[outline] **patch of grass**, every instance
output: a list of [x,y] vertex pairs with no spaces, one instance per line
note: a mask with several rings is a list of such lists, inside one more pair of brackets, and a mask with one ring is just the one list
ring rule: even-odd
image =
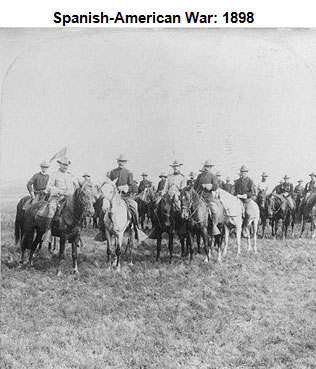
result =
[[237,259],[233,239],[226,259],[220,265],[214,260],[209,264],[202,263],[204,258],[198,254],[190,266],[179,259],[180,249],[176,244],[174,262],[170,265],[165,257],[161,263],[154,262],[154,242],[148,241],[134,250],[134,266],[128,266],[128,256],[124,254],[121,274],[108,270],[105,245],[93,241],[94,231],[88,230],[83,233],[84,248],[80,249],[79,262],[80,278],[75,278],[71,272],[71,251],[68,245],[66,259],[62,267],[63,274],[61,278],[56,276],[56,261],[44,249],[42,256],[35,260],[34,268],[18,269],[19,256],[14,245],[13,234],[14,206],[8,206],[2,214],[2,279],[1,350],[0,367],[13,369],[34,368],[199,368],[315,368],[316,330],[315,276],[316,252],[315,241],[292,239],[280,240],[266,239],[258,241],[258,254],[247,253],[245,239],[242,245],[242,255]]

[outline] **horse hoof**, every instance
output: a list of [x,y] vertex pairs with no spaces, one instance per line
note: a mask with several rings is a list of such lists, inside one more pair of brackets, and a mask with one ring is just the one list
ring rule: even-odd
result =
[[60,277],[64,274],[59,270],[57,272],[57,276]]

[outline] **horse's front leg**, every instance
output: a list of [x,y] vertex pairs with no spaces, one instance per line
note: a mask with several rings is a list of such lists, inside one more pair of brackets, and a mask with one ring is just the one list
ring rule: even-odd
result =
[[57,275],[60,276],[62,275],[61,268],[63,260],[64,262],[65,256],[65,247],[66,241],[65,237],[60,237],[60,241],[59,258],[57,271]]
[[[204,262],[205,262],[209,263],[210,259],[210,254],[209,241],[209,237],[207,229],[207,227],[204,227],[202,231],[202,239],[203,239],[205,255],[206,255]],[[197,238],[199,241],[200,242],[201,237],[199,233],[197,236]]]
[[117,240],[116,249],[115,254],[116,252],[116,268],[117,272],[120,272],[121,268],[121,250],[123,242],[123,232],[119,232],[117,236]]
[[262,234],[261,238],[263,239],[264,238],[266,223],[266,218],[264,217],[262,217]]
[[187,234],[187,239],[189,243],[189,253],[190,251],[189,262],[191,263],[193,259],[194,246],[193,235],[191,231],[188,231]]
[[161,234],[160,230],[157,236],[157,254],[156,261],[159,261],[160,260],[161,246],[162,236],[162,232]]
[[301,230],[300,237],[301,239],[303,234],[304,233],[306,221],[304,215],[303,218]]
[[[242,228],[242,224],[241,224],[236,227],[236,233],[237,249],[237,258],[240,255],[241,251],[241,238]],[[229,229],[227,231],[229,236]],[[225,232],[226,234],[226,229]]]
[[73,268],[73,272],[77,275],[79,275],[78,267],[77,262],[78,257],[77,252],[78,245],[80,237],[78,234],[75,239],[72,243],[72,254]]

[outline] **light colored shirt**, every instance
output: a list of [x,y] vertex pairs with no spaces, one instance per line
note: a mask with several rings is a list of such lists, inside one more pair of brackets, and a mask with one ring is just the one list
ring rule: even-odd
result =
[[178,189],[178,191],[186,187],[187,183],[187,179],[183,174],[179,173],[180,174],[173,174],[167,177],[164,187],[161,194],[163,195],[168,192],[171,192],[168,190],[174,190]]
[[266,181],[264,182],[260,181],[257,186],[257,194],[259,191],[262,192],[264,191],[267,194],[271,193],[271,189],[270,184]]
[[63,172],[60,170],[58,170],[50,176],[47,188],[51,196],[54,196],[58,194],[67,195],[73,194],[75,190],[78,185],[78,182],[73,175],[69,172]]

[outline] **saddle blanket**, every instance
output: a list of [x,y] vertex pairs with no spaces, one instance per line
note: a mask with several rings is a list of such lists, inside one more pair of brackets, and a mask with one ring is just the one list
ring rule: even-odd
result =
[[221,189],[218,190],[218,198],[221,202],[228,216],[233,216],[231,217],[237,216],[244,213],[244,208],[242,202],[236,197]]

